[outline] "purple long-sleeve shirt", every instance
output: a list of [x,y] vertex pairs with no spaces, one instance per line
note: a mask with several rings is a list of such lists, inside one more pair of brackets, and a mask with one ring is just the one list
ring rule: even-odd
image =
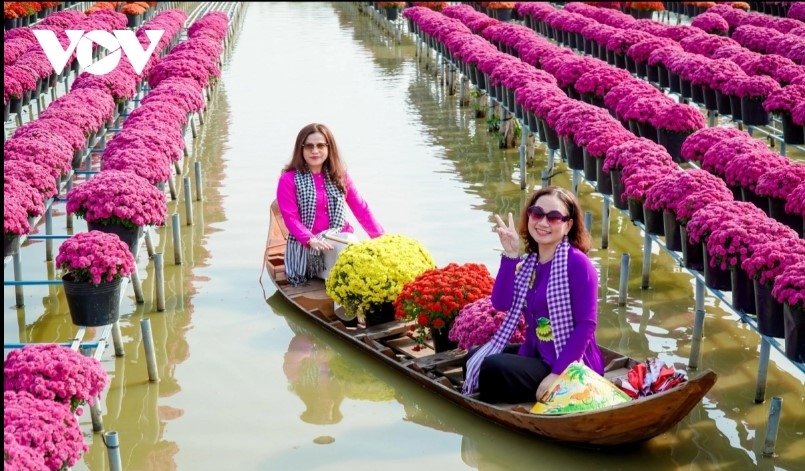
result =
[[[309,240],[316,234],[329,229],[330,220],[325,186],[324,173],[312,174],[316,191],[316,212],[312,229],[308,229],[302,222],[297,201],[297,190],[295,180],[295,171],[291,170],[282,174],[279,180],[277,190],[277,200],[279,208],[288,231],[302,244],[307,245]],[[344,174],[345,198],[346,204],[352,212],[356,219],[371,238],[375,238],[383,235],[384,231],[381,225],[376,221],[367,204],[355,187],[349,175]],[[346,220],[342,232],[354,233],[354,229]]]
[[[601,353],[596,343],[598,275],[596,270],[586,254],[571,246],[568,255],[567,265],[570,287],[573,328],[569,337],[558,358],[556,354],[553,340],[543,342],[535,335],[539,317],[550,318],[547,301],[547,288],[552,261],[537,266],[535,281],[526,293],[526,306],[523,312],[527,325],[525,341],[521,346],[518,353],[523,356],[540,357],[551,366],[552,373],[561,374],[569,364],[580,359],[589,367],[598,373],[603,374],[604,365]],[[491,295],[492,305],[499,310],[507,310],[513,305],[515,272],[519,260],[502,257],[500,266]]]

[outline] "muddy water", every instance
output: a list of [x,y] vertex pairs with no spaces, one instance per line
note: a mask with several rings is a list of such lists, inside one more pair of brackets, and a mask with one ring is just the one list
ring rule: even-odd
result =
[[[112,383],[102,399],[105,429],[118,432],[124,470],[338,470],[478,469],[483,470],[553,469],[801,469],[805,464],[805,376],[773,349],[766,386],[766,404],[754,404],[760,337],[716,297],[708,296],[701,367],[718,371],[720,380],[699,406],[673,430],[632,451],[614,454],[581,451],[526,438],[480,420],[409,384],[380,364],[367,360],[302,317],[263,279],[265,293],[258,282],[268,221],[266,213],[298,129],[313,120],[332,127],[355,183],[389,233],[402,233],[422,241],[440,265],[452,262],[483,262],[496,273],[499,243],[492,229],[492,214],[518,210],[530,190],[540,184],[539,173],[547,163],[541,150],[527,173],[527,191],[520,190],[518,150],[501,150],[483,122],[441,87],[435,68],[417,59],[413,41],[403,33],[398,44],[393,34],[349,4],[303,3],[251,3],[235,38],[207,114],[183,170],[187,176],[195,161],[202,163],[204,199],[193,203],[193,224],[188,226],[183,200],[168,207],[181,216],[182,264],[176,264],[169,226],[155,231],[155,248],[165,259],[166,310],[157,312],[153,264],[139,258],[145,303],[136,304],[132,290],[121,307],[125,356],[115,358],[109,348],[102,357]],[[691,349],[694,278],[655,245],[649,289],[641,289],[642,233],[617,210],[611,218],[609,248],[601,249],[601,196],[582,183],[579,194],[585,210],[593,212],[594,249],[590,254],[601,274],[599,342],[638,358],[653,356],[685,366]],[[14,309],[14,289],[5,288],[5,342],[67,341],[75,333],[59,288],[25,288],[26,308]],[[775,459],[761,456],[769,404],[774,395],[784,399]],[[74,469],[107,469],[106,451],[99,434],[92,434],[88,412],[80,420],[91,450]],[[23,248],[26,278],[53,277],[53,265],[44,262],[42,243]],[[140,325],[149,320],[157,353],[159,383],[149,383]],[[631,255],[627,306],[617,306],[620,259],[625,251]],[[563,172],[553,182],[570,188],[570,176]],[[66,231],[62,217],[56,221],[56,231]]]

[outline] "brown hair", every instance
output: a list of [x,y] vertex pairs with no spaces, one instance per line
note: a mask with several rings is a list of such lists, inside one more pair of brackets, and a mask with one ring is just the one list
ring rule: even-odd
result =
[[584,224],[579,203],[575,195],[561,187],[555,186],[549,186],[540,189],[532,194],[521,212],[519,220],[518,229],[521,238],[525,241],[527,253],[538,253],[538,244],[531,236],[528,230],[528,225],[529,217],[527,211],[539,198],[545,195],[554,195],[559,198],[566,207],[573,222],[567,236],[569,243],[584,253],[587,254],[591,247],[591,239],[588,231]]
[[323,169],[328,175],[331,181],[343,192],[345,192],[344,179],[345,168],[341,159],[336,142],[330,130],[326,125],[318,123],[312,123],[303,127],[299,132],[296,138],[290,162],[283,169],[283,173],[291,170],[295,170],[299,172],[305,172],[309,171],[303,155],[303,146],[308,136],[315,133],[321,133],[324,137],[328,145],[328,157],[324,163]]

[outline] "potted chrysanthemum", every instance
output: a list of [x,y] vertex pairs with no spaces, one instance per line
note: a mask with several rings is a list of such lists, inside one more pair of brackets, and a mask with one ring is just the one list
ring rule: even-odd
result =
[[698,130],[705,128],[706,124],[703,114],[699,109],[689,105],[679,104],[671,104],[662,107],[650,118],[650,122],[657,130],[659,144],[664,146],[673,158],[675,162],[682,162],[681,153],[681,148],[686,138]]
[[801,144],[805,143],[805,135],[803,126],[794,124],[792,117],[792,112],[797,105],[805,102],[805,85],[792,84],[775,90],[770,93],[763,103],[763,107],[767,112],[779,115],[782,121],[783,127],[783,139],[786,144]]
[[785,352],[787,357],[799,362],[805,362],[805,262],[800,262],[788,266],[782,274],[775,279],[772,295],[780,302],[784,303]]
[[135,269],[135,260],[128,246],[115,235],[99,231],[90,231],[75,234],[60,245],[56,259],[56,266],[61,270],[64,289],[73,323],[82,326],[98,326],[107,325],[116,321],[119,315],[120,294],[122,279],[131,275]]
[[[469,350],[473,347],[482,345],[489,341],[501,326],[507,315],[507,311],[496,310],[492,305],[490,296],[486,296],[464,306],[454,320],[449,335],[450,341],[457,342],[458,348]],[[517,326],[509,342],[520,343],[524,341],[525,337],[526,324],[524,319],[521,315]]]
[[805,179],[805,163],[795,162],[781,167],[765,171],[757,180],[755,192],[760,197],[764,197],[768,199],[769,216],[787,225],[797,231],[802,231],[802,219],[800,215],[786,213],[784,209],[788,197]]
[[405,284],[401,293],[394,302],[396,318],[415,321],[413,329],[416,342],[420,348],[424,346],[429,332],[434,342],[434,349],[438,352],[456,347],[447,339],[455,317],[464,306],[490,294],[494,281],[485,265],[474,263],[459,264],[451,263],[446,266],[425,271],[412,281]]
[[55,401],[69,406],[72,412],[81,414],[79,407],[87,403],[93,404],[108,383],[108,375],[98,360],[93,357],[83,355],[68,347],[51,343],[36,343],[26,345],[21,348],[10,351],[4,364],[4,390],[27,391],[39,399]]
[[27,212],[24,205],[18,196],[13,194],[4,195],[4,257],[15,254],[19,247],[19,237],[29,234],[30,228]]
[[167,213],[166,195],[143,177],[131,172],[120,170],[104,170],[85,182],[77,185],[67,193],[66,211],[86,220],[89,230],[98,230],[115,234],[127,243],[132,253],[136,252],[136,247],[145,225],[162,225],[165,221]]
[[368,324],[374,323],[375,314],[383,311],[382,321],[390,321],[394,319],[392,304],[403,289],[404,285],[435,265],[433,258],[424,246],[416,240],[400,234],[388,234],[375,238],[350,244],[339,255],[325,283],[326,293],[337,303],[344,307],[347,315],[351,317],[357,316],[365,318]]
[[751,76],[740,82],[735,88],[735,95],[741,98],[741,105],[742,123],[746,125],[766,125],[769,121],[769,114],[764,108],[763,103],[771,93],[781,88],[778,82],[771,77],[764,75],[759,76]]

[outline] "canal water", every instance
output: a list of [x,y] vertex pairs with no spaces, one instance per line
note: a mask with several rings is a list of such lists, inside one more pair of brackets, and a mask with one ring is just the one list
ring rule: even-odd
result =
[[[201,162],[205,197],[193,204],[194,224],[182,226],[182,264],[175,264],[169,226],[156,230],[155,249],[165,255],[165,311],[157,311],[153,265],[140,256],[139,265],[146,303],[136,304],[132,290],[120,309],[125,356],[115,358],[110,347],[102,358],[112,382],[102,401],[104,429],[118,432],[124,470],[448,470],[617,469],[632,470],[805,469],[805,375],[772,348],[764,404],[754,404],[760,337],[718,298],[708,295],[701,365],[720,374],[717,384],[689,416],[670,431],[634,449],[611,453],[577,450],[518,435],[481,420],[428,393],[318,328],[279,295],[265,276],[259,283],[270,208],[280,171],[289,158],[297,131],[308,122],[325,122],[334,133],[355,183],[388,233],[401,233],[423,242],[439,265],[479,261],[495,274],[500,254],[492,215],[519,210],[529,192],[538,186],[547,161],[540,145],[526,176],[527,190],[520,190],[518,150],[499,150],[496,136],[440,84],[437,68],[418,57],[411,35],[397,33],[359,11],[356,3],[249,3],[224,63],[221,80],[184,167]],[[584,183],[578,192],[584,209],[593,212],[594,249],[589,253],[601,273],[598,342],[642,360],[652,355],[684,367],[691,351],[695,278],[654,244],[649,289],[641,289],[642,233],[616,209],[612,216],[608,249],[601,249],[601,196]],[[60,288],[25,287],[25,308],[14,308],[14,289],[5,288],[4,341],[8,342],[68,341],[75,332]],[[85,412],[80,421],[91,451],[73,469],[107,470],[107,451]],[[783,398],[775,457],[762,456],[771,397]],[[44,261],[40,242],[22,248],[27,278],[53,276],[53,265]],[[140,323],[149,319],[157,353],[159,382],[149,382]],[[627,306],[617,306],[621,254],[631,254]],[[172,201],[168,209],[185,219],[185,206]],[[570,188],[570,175],[564,171],[553,182]],[[59,218],[55,230],[65,232],[64,218]]]

